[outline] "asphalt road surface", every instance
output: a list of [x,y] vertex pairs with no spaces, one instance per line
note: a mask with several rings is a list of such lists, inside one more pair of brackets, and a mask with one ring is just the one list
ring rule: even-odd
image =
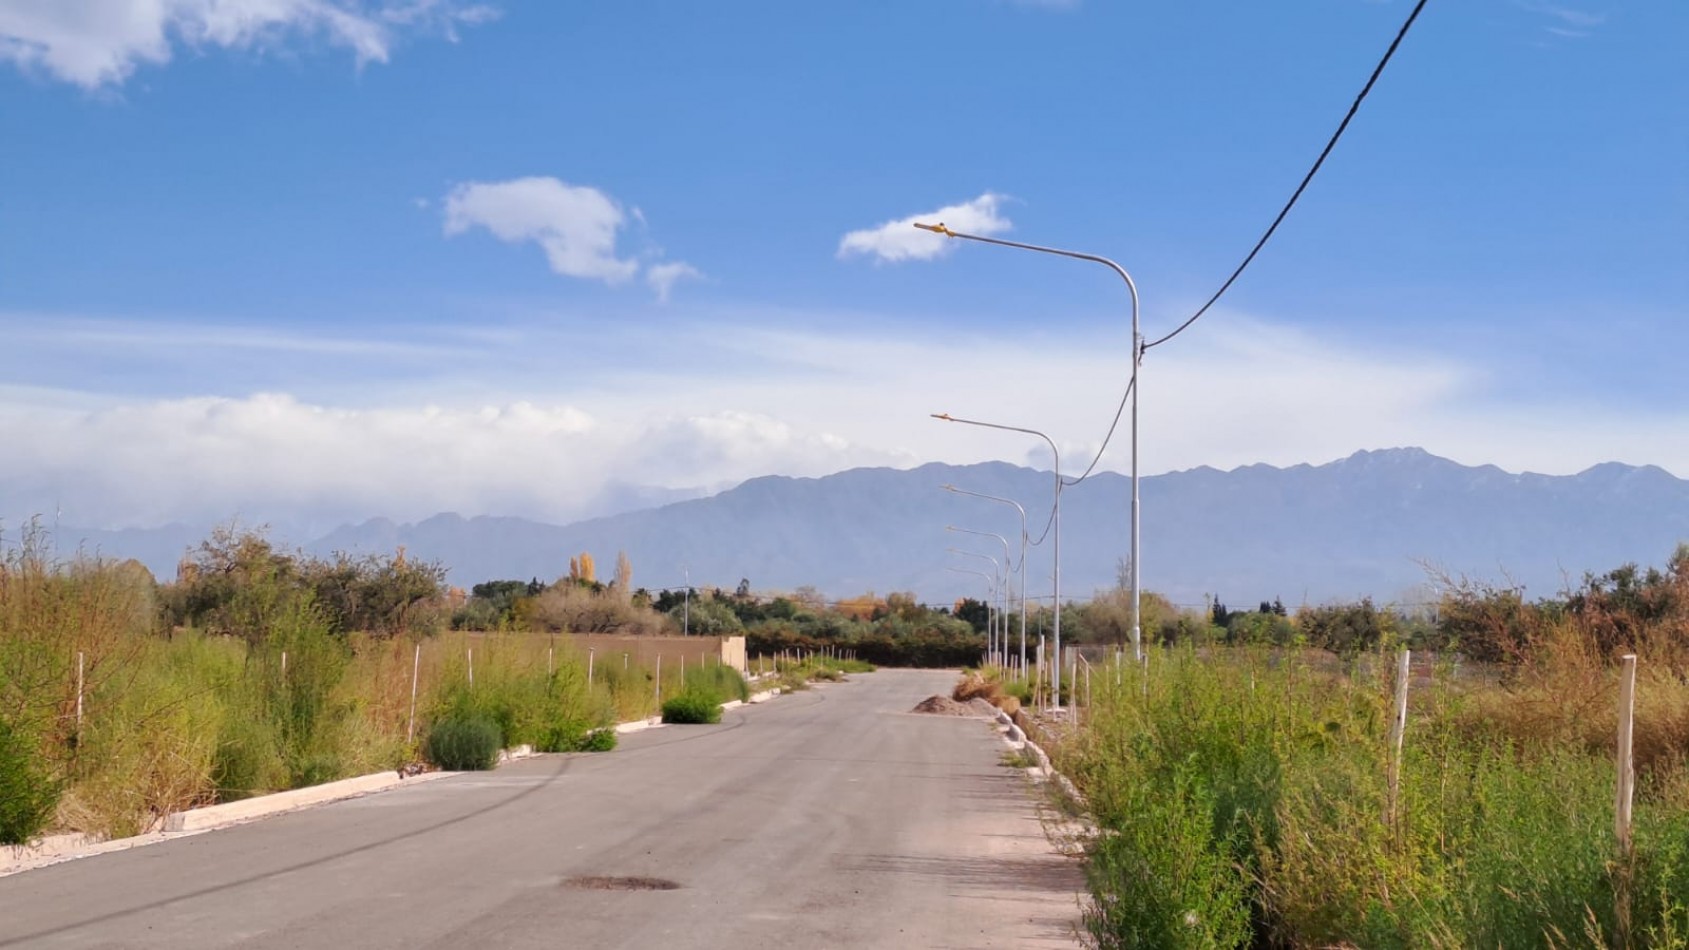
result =
[[[952,673],[887,670],[725,713],[720,726],[674,726],[628,735],[615,753],[542,757],[247,824],[0,878],[0,947],[284,948],[443,947],[583,948],[1072,947],[1083,875],[1074,859],[1057,856],[1044,835],[1028,779],[1000,763],[1005,746],[982,720],[909,714],[913,704],[954,684]],[[604,890],[581,878],[651,878],[679,885],[671,890]]]

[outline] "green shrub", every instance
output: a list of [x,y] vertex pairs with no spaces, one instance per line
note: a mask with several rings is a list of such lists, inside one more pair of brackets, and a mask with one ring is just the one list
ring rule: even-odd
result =
[[613,728],[604,727],[593,730],[586,734],[584,741],[580,747],[580,751],[591,752],[607,752],[615,749],[618,741],[618,735]]
[[1212,837],[1214,801],[1192,770],[1178,770],[1169,786],[1155,787],[1143,782],[1131,791],[1134,816],[1112,832],[1099,836],[1088,849],[1088,876],[1094,898],[1084,914],[1086,926],[1100,948],[1193,948],[1238,947],[1249,944],[1248,884],[1232,856],[1232,843]]
[[454,718],[437,720],[430,729],[425,744],[424,753],[428,760],[443,769],[455,771],[489,770],[496,765],[501,746],[501,737],[498,725],[486,718]]
[[57,806],[60,790],[60,785],[41,772],[35,761],[35,744],[13,727],[7,719],[0,717],[0,845],[21,845],[39,836],[45,829]]
[[282,772],[281,757],[273,727],[263,719],[237,714],[227,716],[222,722],[212,763],[212,776],[218,801],[231,801],[279,790],[287,778]]
[[588,729],[582,722],[562,721],[549,724],[542,729],[533,745],[535,751],[545,753],[554,753],[578,751],[582,748],[586,740]]
[[711,724],[720,722],[721,712],[720,703],[714,695],[689,690],[665,701],[662,707],[662,722],[667,723],[694,724]]

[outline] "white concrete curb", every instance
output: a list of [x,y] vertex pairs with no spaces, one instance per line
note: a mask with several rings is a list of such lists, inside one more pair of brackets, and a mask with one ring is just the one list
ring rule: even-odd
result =
[[273,814],[363,795],[417,782],[459,774],[455,772],[426,772],[410,778],[401,778],[395,770],[383,772],[174,813],[166,817],[163,832],[176,833],[202,831]]
[[613,728],[617,734],[627,734],[663,726],[659,716],[616,724]]
[[[0,847],[0,877],[73,859],[134,848],[304,808],[383,791],[405,785],[463,774],[450,771],[430,771],[402,779],[394,770],[173,813],[165,818],[161,830],[131,837],[101,841],[83,833],[49,836],[32,845]],[[626,734],[664,726],[659,716],[615,724],[615,733]],[[734,700],[721,705],[724,710],[768,701],[783,692],[778,687],[752,695],[747,701]],[[530,757],[536,754],[530,746],[524,745],[499,752],[498,764]]]

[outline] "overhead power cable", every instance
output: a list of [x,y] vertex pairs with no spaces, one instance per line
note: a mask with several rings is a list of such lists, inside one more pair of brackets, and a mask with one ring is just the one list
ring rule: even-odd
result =
[[1064,480],[1063,484],[1070,487],[1079,484],[1088,478],[1100,461],[1118,425],[1135,385],[1135,375],[1128,385],[1121,399],[1108,431],[1097,453],[1090,464],[1082,474],[1076,478]]
[[1220,287],[1195,313],[1169,333],[1143,346],[1146,351],[1167,342],[1177,336],[1199,319],[1225,294],[1262,249],[1299,199],[1336,145],[1426,4],[1427,0],[1418,0],[1383,56],[1350,107],[1346,115],[1292,195],[1269,226],[1243,260]]

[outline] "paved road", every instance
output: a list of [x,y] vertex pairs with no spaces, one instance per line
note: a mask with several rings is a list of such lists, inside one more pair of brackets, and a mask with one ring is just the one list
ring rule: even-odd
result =
[[[950,673],[882,671],[725,714],[721,726],[672,726],[626,737],[612,754],[538,757],[484,773],[430,782],[255,823],[0,878],[0,948],[25,947],[514,947],[579,948],[1072,947],[1083,879],[1075,863],[1050,852],[1024,774],[1001,765],[1002,744],[984,721],[906,714],[917,701],[954,683]],[[673,880],[678,890],[630,892],[580,889],[566,883],[581,876],[642,876]]]

